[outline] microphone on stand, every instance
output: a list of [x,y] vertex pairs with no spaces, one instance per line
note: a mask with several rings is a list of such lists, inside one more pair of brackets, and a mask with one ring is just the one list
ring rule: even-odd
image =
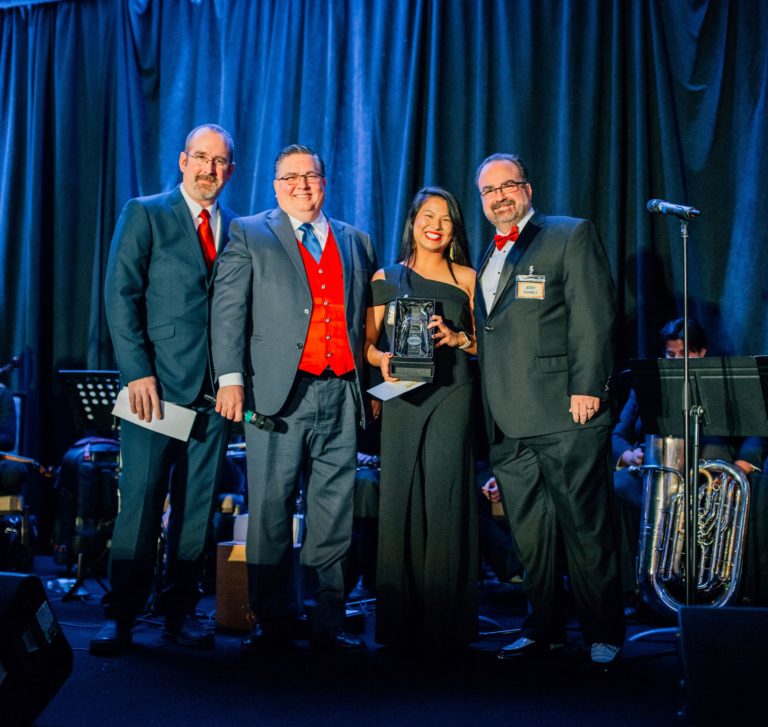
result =
[[671,215],[678,217],[682,219],[689,220],[700,215],[700,211],[691,206],[687,206],[670,203],[659,199],[651,199],[647,204],[647,210],[652,213]]

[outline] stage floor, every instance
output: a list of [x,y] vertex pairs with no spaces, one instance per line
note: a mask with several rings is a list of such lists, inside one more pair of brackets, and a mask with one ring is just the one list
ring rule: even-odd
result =
[[[48,558],[36,556],[35,571],[46,586],[51,605],[74,652],[74,671],[36,721],[40,727],[83,727],[109,725],[367,725],[591,725],[681,725],[676,716],[683,697],[680,687],[681,667],[674,638],[626,643],[622,665],[611,675],[597,677],[579,666],[579,660],[502,663],[494,657],[497,649],[514,639],[514,635],[486,633],[473,647],[470,653],[457,658],[394,653],[373,643],[375,604],[367,605],[364,636],[370,646],[367,653],[351,656],[319,654],[302,645],[292,654],[256,655],[240,651],[241,634],[217,632],[214,651],[192,651],[169,643],[161,637],[162,620],[150,618],[140,623],[134,631],[135,646],[127,656],[100,659],[88,653],[88,642],[101,623],[101,588],[95,580],[84,583],[90,595],[80,600],[63,601],[59,580],[67,575]],[[520,586],[488,581],[480,588],[481,628],[486,632],[518,628],[526,609]],[[214,619],[215,596],[203,597],[199,612]],[[636,622],[629,622],[630,635],[656,624]],[[574,628],[572,636],[578,642],[579,632]]]

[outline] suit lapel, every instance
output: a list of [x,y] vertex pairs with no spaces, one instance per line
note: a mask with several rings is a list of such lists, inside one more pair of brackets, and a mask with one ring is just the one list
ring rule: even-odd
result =
[[344,284],[344,291],[345,311],[349,320],[349,303],[352,299],[353,273],[353,265],[351,253],[354,242],[346,231],[345,227],[337,221],[328,218],[329,226],[335,240],[341,262]]
[[475,306],[480,308],[480,313],[484,319],[488,317],[488,310],[486,310],[484,296],[481,289],[481,278],[484,270],[493,251],[494,246],[492,242],[487,249],[477,270],[476,283]]
[[304,283],[308,292],[310,290],[305,267],[299,250],[296,236],[290,221],[286,213],[279,208],[275,208],[267,215],[267,224],[280,242]]
[[220,238],[216,256],[214,262],[209,278],[208,286],[210,286],[215,278],[220,257],[228,242],[228,236],[229,226],[231,222],[237,215],[231,210],[219,204],[219,210],[221,230]]
[[478,279],[482,274],[489,260],[494,248],[494,244],[489,245],[485,253],[477,270],[477,275]]
[[184,236],[185,241],[187,242],[190,255],[196,260],[202,272],[207,276],[208,272],[197,235],[193,219],[189,208],[181,193],[180,189],[177,187],[170,195],[169,201],[173,212],[179,224]]

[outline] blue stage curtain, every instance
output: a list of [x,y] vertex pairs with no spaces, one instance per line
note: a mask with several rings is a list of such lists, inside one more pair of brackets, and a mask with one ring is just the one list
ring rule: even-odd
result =
[[20,351],[27,358],[24,372],[9,383],[27,393],[33,441],[52,457],[70,444],[55,426],[70,415],[55,373],[62,368],[113,368],[102,303],[104,265],[116,216],[129,197],[167,190],[179,182],[178,159],[188,129],[208,120],[227,127],[235,137],[237,168],[223,200],[243,215],[274,206],[272,162],[281,146],[297,141],[313,147],[326,159],[329,212],[372,232],[383,264],[394,260],[409,200],[422,184],[441,184],[455,193],[464,206],[474,261],[478,262],[491,236],[472,180],[477,164],[491,151],[517,151],[529,164],[536,208],[545,212],[588,217],[596,222],[610,256],[621,303],[618,365],[635,355],[657,355],[656,331],[664,321],[682,313],[682,251],[677,220],[649,215],[644,206],[654,196],[699,207],[703,215],[690,226],[690,310],[709,330],[712,351],[732,355],[768,350],[765,309],[768,269],[765,185],[759,180],[767,152],[768,4],[755,0],[305,0],[67,0],[39,3],[0,2],[0,304],[2,308],[1,364]]

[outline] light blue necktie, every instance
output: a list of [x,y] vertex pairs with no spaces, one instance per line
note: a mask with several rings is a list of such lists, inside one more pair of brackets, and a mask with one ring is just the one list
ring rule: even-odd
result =
[[303,234],[302,243],[318,264],[323,252],[319,241],[316,236],[310,223],[304,223],[299,228]]

